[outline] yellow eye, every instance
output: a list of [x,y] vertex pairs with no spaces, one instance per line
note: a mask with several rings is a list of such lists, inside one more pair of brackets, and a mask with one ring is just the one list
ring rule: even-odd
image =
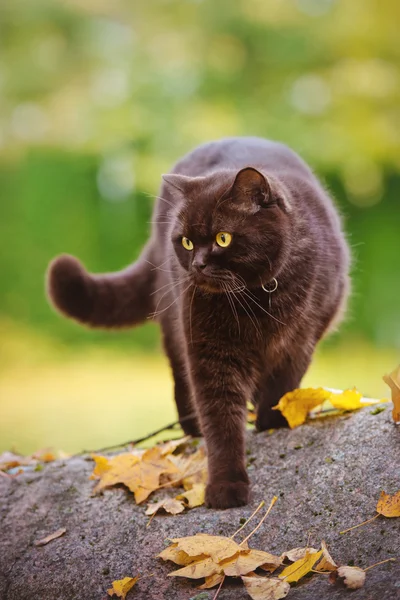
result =
[[219,232],[216,236],[216,240],[217,244],[221,247],[228,247],[230,244],[232,240],[232,236],[230,233],[226,232]]
[[182,244],[185,249],[189,251],[193,250],[194,246],[191,240],[190,240],[186,237],[182,237]]

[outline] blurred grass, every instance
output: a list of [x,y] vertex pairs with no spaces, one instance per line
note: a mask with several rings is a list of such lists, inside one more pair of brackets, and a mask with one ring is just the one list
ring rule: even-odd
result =
[[[3,323],[0,329],[2,334],[0,382],[0,451],[13,448],[22,453],[29,453],[43,447],[52,447],[69,452],[77,452],[83,449],[94,449],[123,442],[146,434],[176,419],[172,379],[166,359],[159,354],[147,355],[136,351],[104,350],[93,348],[72,351],[8,323]],[[378,348],[362,340],[353,341],[325,347],[318,352],[304,381],[303,386],[324,386],[344,389],[356,385],[364,395],[380,398],[389,396],[381,377],[398,363],[398,354],[395,350]]]

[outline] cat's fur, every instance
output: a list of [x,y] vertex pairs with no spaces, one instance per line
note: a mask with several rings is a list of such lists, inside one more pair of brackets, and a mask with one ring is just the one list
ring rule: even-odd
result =
[[[285,393],[297,387],[309,365],[316,344],[343,314],[349,288],[349,253],[338,215],[328,195],[306,164],[292,151],[281,144],[256,138],[231,138],[203,145],[184,157],[164,179],[155,209],[152,235],[141,256],[132,266],[118,273],[91,275],[71,256],[60,256],[51,263],[48,275],[48,291],[53,304],[68,316],[92,327],[132,326],[154,317],[161,325],[164,344],[174,374],[176,403],[184,432],[195,435],[204,434],[208,451],[209,475],[206,497],[207,506],[226,508],[248,503],[249,482],[245,466],[246,401],[252,399],[258,407],[257,428],[262,430],[287,424],[280,412],[270,410]],[[230,232],[233,241],[223,249],[216,242],[217,232]],[[193,251],[185,249],[181,243],[183,235],[194,243]]]

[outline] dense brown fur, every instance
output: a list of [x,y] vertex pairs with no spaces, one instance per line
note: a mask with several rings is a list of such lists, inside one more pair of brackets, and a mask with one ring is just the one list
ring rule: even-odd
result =
[[[171,174],[165,176],[155,211],[155,222],[151,238],[138,261],[126,270],[111,275],[89,275],[75,258],[63,255],[50,264],[47,289],[53,302],[64,314],[91,326],[115,327],[139,324],[151,316],[160,322],[165,347],[175,378],[175,395],[180,419],[186,434],[204,434],[208,450],[209,476],[206,499],[208,506],[221,509],[248,503],[249,483],[245,465],[246,400],[253,399],[258,408],[257,427],[262,430],[287,424],[281,413],[270,410],[286,392],[298,386],[310,362],[315,346],[343,310],[348,293],[349,254],[338,216],[329,197],[305,163],[284,145],[255,138],[233,138],[203,145],[179,161]],[[233,241],[223,249],[216,242],[217,232],[230,232]],[[183,235],[195,244],[192,250],[185,249],[182,244]],[[186,419],[195,412],[197,417]]]

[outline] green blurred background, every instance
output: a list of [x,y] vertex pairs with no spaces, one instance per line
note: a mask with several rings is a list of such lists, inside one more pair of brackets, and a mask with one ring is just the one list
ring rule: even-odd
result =
[[318,352],[306,383],[334,387],[358,386],[365,394],[380,396],[387,393],[380,377],[398,362],[400,343],[399,297],[400,215],[400,46],[399,42],[400,2],[394,0],[154,0],[132,2],[128,0],[13,0],[0,8],[0,450],[13,447],[25,453],[49,445],[69,451],[106,445],[135,437],[175,418],[170,374],[161,353],[157,328],[150,324],[128,333],[89,332],[55,314],[45,301],[43,278],[49,260],[61,251],[78,255],[92,272],[119,269],[136,258],[149,232],[152,208],[161,177],[181,155],[206,140],[233,135],[258,135],[284,141],[298,151],[313,167],[334,194],[342,212],[354,258],[354,291],[347,321],[339,333]]

